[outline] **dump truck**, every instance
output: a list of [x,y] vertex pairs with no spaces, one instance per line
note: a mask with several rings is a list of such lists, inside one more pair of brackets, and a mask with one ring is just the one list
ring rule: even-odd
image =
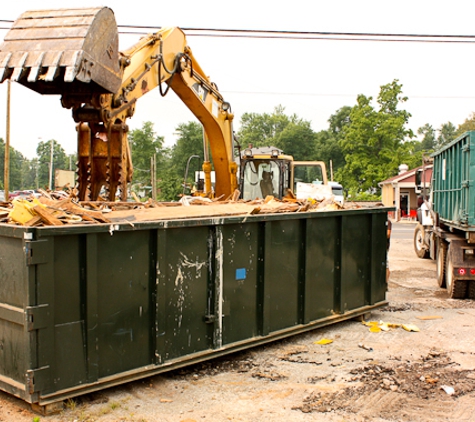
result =
[[[66,399],[252,347],[348,319],[360,317],[386,304],[387,278],[388,213],[392,208],[361,208],[281,213],[278,206],[273,213],[255,212],[250,204],[231,202],[213,207],[158,207],[125,213],[111,211],[104,223],[43,226],[0,223],[0,389],[20,397],[41,413],[53,412]],[[244,161],[251,163],[252,183],[261,185],[255,175],[283,182],[270,187],[277,198],[287,194],[300,179],[292,158],[273,151],[267,158],[250,152],[239,166],[235,159],[231,107],[197,62],[180,28],[166,28],[143,38],[128,50],[118,52],[118,31],[112,9],[100,8],[27,11],[16,20],[0,48],[0,82],[9,79],[45,95],[61,95],[61,105],[71,109],[78,133],[78,203],[94,202],[101,190],[106,189],[111,202],[118,195],[123,199],[133,171],[127,139],[127,119],[132,117],[139,98],[155,88],[165,95],[172,88],[203,125],[205,138],[204,195],[218,199],[231,197],[238,187],[238,172],[246,178]],[[271,197],[263,184],[259,195]],[[214,167],[216,183],[212,190],[211,171]],[[306,169],[307,176],[315,177],[312,170]]]
[[[414,249],[419,258],[430,258],[436,261],[437,276],[437,282],[440,287],[446,288],[450,297],[459,299],[468,298],[475,299],[475,204],[473,200],[474,195],[475,163],[471,154],[475,147],[475,130],[465,133],[423,161],[423,166],[416,174],[416,184],[421,194],[420,199],[421,205],[418,210],[418,223],[414,232]],[[431,175],[430,184],[426,183],[428,171]]]

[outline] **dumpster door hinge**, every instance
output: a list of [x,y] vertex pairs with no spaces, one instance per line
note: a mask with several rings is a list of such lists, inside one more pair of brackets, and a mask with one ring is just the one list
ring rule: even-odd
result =
[[210,314],[208,314],[203,316],[203,321],[207,324],[213,324],[216,320],[216,315]]
[[28,388],[29,393],[32,394],[39,391],[44,390],[47,386],[49,378],[49,374],[50,366],[45,366],[40,368],[27,370],[26,375],[26,384]]
[[30,306],[26,308],[26,323],[27,331],[31,331],[39,329],[48,327],[50,320],[50,310],[48,304],[43,304],[36,306]]
[[35,241],[25,241],[25,253],[26,257],[27,265],[31,265],[42,264],[48,262],[48,258],[50,253],[48,246],[48,240],[39,240]]

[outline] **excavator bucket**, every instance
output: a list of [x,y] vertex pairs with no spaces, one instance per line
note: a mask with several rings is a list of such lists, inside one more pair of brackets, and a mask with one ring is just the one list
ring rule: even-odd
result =
[[0,47],[0,83],[7,79],[16,81],[33,90],[42,94],[59,94],[74,92],[78,94],[107,93],[116,93],[120,86],[122,78],[119,61],[118,38],[118,30],[113,12],[109,7],[100,8],[68,9],[30,11],[23,13],[14,23]]

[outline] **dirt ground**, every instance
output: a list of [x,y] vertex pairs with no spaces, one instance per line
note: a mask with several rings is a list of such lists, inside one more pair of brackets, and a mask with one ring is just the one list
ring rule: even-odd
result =
[[[435,262],[416,258],[412,248],[412,240],[400,240],[392,238],[389,256],[391,273],[388,293],[389,307],[372,312],[371,321],[389,323],[380,331],[356,321],[347,321],[244,352],[67,401],[63,413],[47,417],[35,415],[27,404],[0,392],[0,421],[45,421],[49,422],[80,421],[157,421],[161,422],[236,421],[294,422],[301,421],[349,422],[372,421],[475,421],[475,339],[474,332],[475,304],[474,300],[452,300],[435,282]],[[334,340],[328,344],[316,344],[321,339]],[[420,331],[406,331],[412,328]]]

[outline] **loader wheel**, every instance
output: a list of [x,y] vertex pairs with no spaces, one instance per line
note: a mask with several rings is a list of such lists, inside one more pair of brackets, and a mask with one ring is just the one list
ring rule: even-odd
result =
[[439,240],[437,246],[436,266],[437,278],[437,282],[440,288],[446,288],[446,266],[447,244],[443,240]]
[[454,275],[454,269],[452,259],[451,247],[449,246],[447,253],[446,264],[446,287],[450,298],[457,299],[464,299],[466,295],[467,291],[467,280],[458,280]]
[[420,224],[418,223],[415,229],[414,234],[414,249],[416,253],[416,254],[419,258],[424,259],[429,257],[429,250],[427,250],[424,246],[424,227]]

